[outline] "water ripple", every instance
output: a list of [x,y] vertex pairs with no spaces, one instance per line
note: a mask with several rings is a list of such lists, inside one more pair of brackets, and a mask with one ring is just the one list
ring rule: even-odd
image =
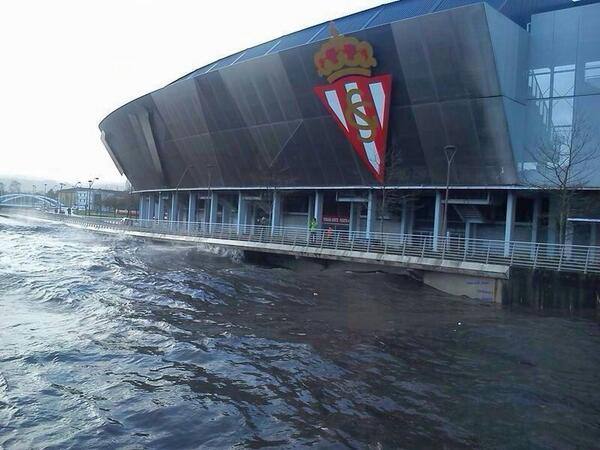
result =
[[600,396],[596,381],[600,365],[600,331],[595,317],[568,317],[502,309],[442,294],[403,277],[382,272],[365,273],[310,265],[293,270],[242,263],[236,254],[152,243],[127,237],[105,236],[48,224],[0,219],[0,448],[300,448],[593,448],[600,440]]

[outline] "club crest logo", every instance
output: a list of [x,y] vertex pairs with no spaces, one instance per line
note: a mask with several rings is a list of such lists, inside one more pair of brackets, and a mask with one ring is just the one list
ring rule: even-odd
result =
[[338,33],[333,24],[330,24],[330,31],[332,36],[313,57],[319,75],[325,77],[330,84],[315,87],[315,92],[332,115],[365,165],[380,183],[384,181],[385,158],[391,87],[391,75],[371,76],[371,68],[377,66],[377,61],[374,57],[372,47],[368,42],[360,41],[353,37],[347,37]]

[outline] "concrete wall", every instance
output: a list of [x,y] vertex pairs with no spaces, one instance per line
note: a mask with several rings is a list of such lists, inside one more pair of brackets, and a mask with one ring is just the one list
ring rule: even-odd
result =
[[518,268],[511,268],[510,279],[502,281],[502,295],[504,304],[513,305],[524,305],[540,309],[553,308],[571,309],[600,308],[600,277],[596,275],[588,275],[580,273],[572,273],[541,270],[533,270]]

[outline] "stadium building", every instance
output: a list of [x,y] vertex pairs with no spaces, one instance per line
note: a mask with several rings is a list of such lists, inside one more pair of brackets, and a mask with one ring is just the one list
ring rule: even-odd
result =
[[[593,212],[594,191],[600,187],[600,159],[596,159],[600,136],[600,1],[549,0],[400,0],[286,35],[213,62],[156,91],[128,103],[107,116],[100,124],[102,139],[115,164],[141,195],[141,218],[244,225],[260,223],[303,228],[314,216],[320,226],[368,233],[381,232],[456,236],[514,241],[597,243],[597,217]],[[566,232],[559,218],[568,214]],[[571,193],[578,192],[576,206]],[[447,225],[443,223],[447,204]]]

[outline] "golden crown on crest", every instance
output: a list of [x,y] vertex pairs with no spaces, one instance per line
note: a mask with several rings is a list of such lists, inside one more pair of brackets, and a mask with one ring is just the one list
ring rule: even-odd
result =
[[368,42],[360,41],[353,37],[346,37],[338,32],[332,21],[329,26],[331,37],[314,56],[314,62],[319,75],[325,77],[331,83],[340,78],[350,75],[356,75],[371,76],[371,67],[377,66],[377,61],[373,56],[373,48]]

